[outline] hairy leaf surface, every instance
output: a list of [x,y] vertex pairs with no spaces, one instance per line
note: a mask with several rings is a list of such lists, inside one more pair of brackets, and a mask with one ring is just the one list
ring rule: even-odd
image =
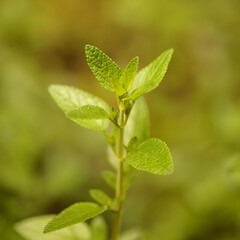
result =
[[137,146],[136,150],[133,151],[128,153],[126,159],[127,162],[136,169],[146,171],[151,173],[156,174],[162,175],[171,174],[173,170],[173,163],[171,155],[169,150],[166,144],[160,140],[155,138],[153,138],[145,141],[139,145]]
[[99,107],[103,109],[107,112],[110,112],[110,109],[108,105],[105,101],[82,90],[73,87],[62,85],[50,85],[49,90],[50,94],[57,104],[64,112],[69,118],[78,124],[84,127],[92,129],[98,131],[102,131],[106,130],[110,122],[106,119],[92,120],[80,119],[72,118],[68,116],[69,113],[78,109],[86,105],[94,105]]
[[86,45],[85,49],[87,61],[90,68],[95,76],[98,80],[101,85],[101,86],[110,91],[115,91],[115,89],[117,89],[121,87],[119,83],[119,79],[122,75],[122,71],[119,67],[113,60],[100,50],[96,47],[88,45]]
[[124,90],[122,92],[118,92],[117,95],[119,96],[126,92],[127,91],[131,88],[133,83],[136,76],[137,69],[138,67],[139,59],[140,58],[136,57],[135,58],[131,60],[131,61],[127,66],[123,72],[123,74],[121,76],[119,81],[122,86],[123,86]]
[[44,233],[46,233],[54,231],[73,225],[77,223],[86,221],[87,220],[103,213],[108,208],[105,206],[99,206],[98,204],[87,202],[83,203],[77,203],[72,205],[64,210],[54,218],[46,225],[44,229]]
[[68,227],[55,232],[52,232],[47,235],[43,233],[44,226],[56,215],[44,215],[42,216],[33,217],[26,219],[25,219],[19,222],[15,225],[15,229],[21,236],[27,240],[76,240],[74,239],[83,240],[90,240],[91,238],[91,233],[89,228],[87,224],[85,223],[79,223],[73,226]]
[[129,98],[130,99],[136,99],[140,97],[154,89],[159,85],[163,78],[167,70],[168,65],[171,59],[171,57],[173,53],[173,49],[169,49],[163,53],[155,60],[153,62],[143,69],[137,74],[132,86],[131,91],[132,92]]
[[85,119],[89,120],[98,119],[108,119],[109,115],[108,114],[103,108],[93,105],[86,105],[84,106],[83,106],[78,109],[72,111],[67,114],[68,117],[72,119]]

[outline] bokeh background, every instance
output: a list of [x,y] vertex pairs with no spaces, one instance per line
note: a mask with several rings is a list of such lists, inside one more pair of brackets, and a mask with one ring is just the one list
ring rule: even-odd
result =
[[[100,87],[87,65],[84,53],[84,47],[87,43],[97,46],[109,55],[123,68],[135,56],[140,56],[140,68],[144,67],[166,49],[174,47],[175,51],[168,72],[159,88],[146,96],[151,118],[151,136],[160,138],[168,143],[174,157],[175,171],[173,175],[162,177],[141,173],[131,190],[125,204],[123,230],[137,227],[143,231],[147,240],[240,240],[240,168],[236,164],[240,157],[240,0],[170,0],[166,1],[160,0],[67,0],[0,0],[0,238],[4,240],[19,240],[23,239],[13,230],[13,223],[27,217],[49,213],[56,213],[76,201],[89,201],[88,189],[100,187],[109,192],[100,175],[102,170],[111,168],[106,160],[106,142],[101,134],[80,127],[64,117],[46,91],[49,84],[56,83],[73,85],[104,98],[111,106],[116,104],[113,95]],[[112,216],[108,215],[106,219],[110,222]]]

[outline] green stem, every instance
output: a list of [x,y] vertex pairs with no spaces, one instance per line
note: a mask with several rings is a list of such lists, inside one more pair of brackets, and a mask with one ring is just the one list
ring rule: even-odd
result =
[[124,196],[123,189],[123,164],[124,160],[123,155],[123,147],[124,129],[125,123],[124,119],[125,113],[120,106],[119,127],[120,125],[118,144],[118,162],[117,175],[116,194],[116,198],[119,199],[119,202],[117,210],[115,214],[112,231],[111,240],[118,240],[118,238],[121,226],[121,219],[123,203],[123,194]]

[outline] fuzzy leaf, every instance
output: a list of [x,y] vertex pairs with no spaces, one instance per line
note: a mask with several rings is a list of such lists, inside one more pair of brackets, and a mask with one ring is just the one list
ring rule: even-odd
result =
[[140,58],[136,57],[135,58],[131,60],[131,61],[125,69],[122,74],[119,81],[120,83],[126,91],[125,92],[121,92],[118,94],[119,96],[126,92],[127,91],[131,88],[133,83],[136,76],[137,69],[138,67],[139,59]]
[[67,114],[68,117],[72,119],[85,119],[89,120],[96,119],[108,119],[109,116],[107,112],[102,108],[97,106],[91,105],[85,105],[77,109],[72,111]]
[[108,238],[108,234],[107,225],[103,217],[99,216],[99,217],[94,218],[91,223],[92,239],[93,240],[107,240]]
[[[49,87],[49,91],[52,97],[60,108],[61,108],[67,116],[69,113],[86,105],[94,105],[99,107],[103,109],[107,112],[110,112],[110,109],[108,105],[105,101],[82,90],[73,87],[62,85],[52,85]],[[109,125],[109,121],[105,119],[94,120],[78,119],[73,118],[69,117],[69,118],[78,124],[84,127],[92,129],[98,131],[105,131]]]
[[64,210],[54,218],[46,225],[44,229],[44,233],[46,233],[58,230],[75,224],[81,222],[83,222],[89,219],[101,214],[107,210],[107,206],[100,206],[94,203],[84,202],[86,203],[77,203],[72,205]]
[[150,64],[139,72],[136,77],[134,81],[133,85],[131,89],[131,93],[130,97],[125,99],[136,99],[140,97],[154,89],[159,85],[165,74],[167,70],[168,65],[171,59],[171,57],[173,53],[173,49],[169,49],[163,53],[155,60]]
[[116,189],[116,184],[117,180],[116,175],[114,172],[110,171],[104,171],[102,174],[104,180],[111,188]]
[[33,217],[26,219],[25,219],[19,222],[14,226],[16,231],[24,238],[27,240],[73,240],[77,239],[82,240],[90,240],[91,238],[91,233],[89,228],[87,224],[85,223],[79,223],[73,226],[54,232],[52,232],[48,234],[47,235],[43,233],[43,230],[44,226],[56,215],[45,215],[41,216]]
[[128,153],[126,157],[126,161],[132,166],[137,169],[149,172],[155,174],[163,175],[170,174],[173,172],[173,163],[171,155],[169,150],[166,144],[160,140],[158,139],[153,138],[145,141],[139,145],[137,146],[136,150],[133,151]]
[[114,91],[120,87],[119,84],[119,79],[122,75],[122,71],[119,67],[113,60],[100,50],[96,47],[88,45],[86,45],[85,49],[87,61],[90,68],[102,87],[110,91]]
[[102,190],[96,189],[91,189],[89,192],[90,196],[97,202],[100,204],[110,206],[112,201],[110,197],[104,192]]

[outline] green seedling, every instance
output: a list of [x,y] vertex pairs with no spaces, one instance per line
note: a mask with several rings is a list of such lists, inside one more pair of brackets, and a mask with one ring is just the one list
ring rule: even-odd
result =
[[[24,220],[16,225],[16,230],[24,237],[29,240],[51,239],[52,240],[105,240],[109,239],[114,240],[136,240],[141,239],[139,231],[131,231],[120,234],[123,204],[128,190],[135,178],[132,172],[135,169],[144,171],[160,175],[165,175],[173,173],[173,161],[169,150],[166,144],[162,141],[156,138],[148,138],[149,125],[147,105],[142,95],[144,95],[157,87],[162,80],[165,74],[174,49],[170,49],[161,54],[157,59],[137,73],[139,58],[134,57],[123,71],[120,68],[113,60],[96,47],[87,45],[85,49],[86,51],[87,63],[102,87],[114,93],[116,97],[118,105],[118,109],[111,108],[105,101],[84,91],[71,86],[57,85],[51,85],[49,88],[49,93],[68,118],[83,127],[102,132],[104,135],[109,145],[108,150],[109,161],[114,171],[105,171],[101,174],[104,180],[115,193],[112,197],[108,196],[105,192],[99,189],[93,189],[88,192],[96,203],[90,202],[84,202],[76,203],[67,208],[56,216],[42,216]],[[107,211],[111,211],[114,215],[113,225],[109,235],[105,221],[100,215]],[[93,218],[89,226],[85,221]]]

